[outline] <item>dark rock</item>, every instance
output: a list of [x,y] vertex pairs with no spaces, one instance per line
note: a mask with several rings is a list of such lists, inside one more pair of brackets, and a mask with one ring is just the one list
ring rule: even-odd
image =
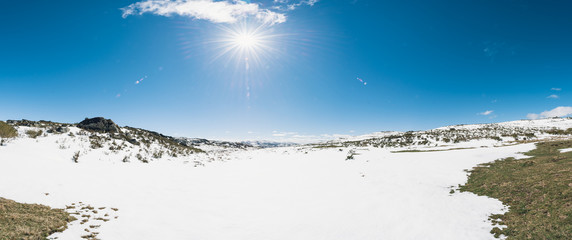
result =
[[95,118],[90,118],[92,119],[87,118],[78,124],[77,123],[77,127],[85,130],[92,131],[108,133],[119,133],[120,131],[119,126],[112,121],[113,120],[102,118],[104,117],[97,117]]
[[24,119],[21,120],[7,120],[7,123],[16,126],[21,126],[34,127],[38,127],[41,125],[37,122]]
[[54,127],[52,127],[47,130],[48,133],[56,133],[60,134],[69,132],[69,128],[68,127],[56,126]]
[[64,127],[60,126],[56,128],[55,131],[59,133],[66,133],[70,131],[71,130],[67,127]]
[[140,145],[140,144],[136,139],[132,138],[131,138],[127,140],[128,142],[134,145]]

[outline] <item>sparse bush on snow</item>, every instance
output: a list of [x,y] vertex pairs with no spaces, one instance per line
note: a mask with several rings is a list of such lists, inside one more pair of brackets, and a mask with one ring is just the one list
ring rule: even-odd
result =
[[0,138],[13,138],[17,136],[18,134],[16,129],[12,126],[2,121],[0,121]]
[[43,134],[43,131],[41,130],[27,130],[26,133],[30,138],[34,138],[34,139]]
[[80,151],[76,151],[72,157],[72,160],[76,163],[78,163],[78,160],[80,155]]

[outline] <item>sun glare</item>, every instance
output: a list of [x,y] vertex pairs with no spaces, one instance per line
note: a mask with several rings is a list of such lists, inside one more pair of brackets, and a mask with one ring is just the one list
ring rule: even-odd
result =
[[214,42],[219,50],[218,54],[214,57],[217,59],[223,57],[236,61],[239,65],[248,64],[246,60],[252,64],[261,64],[273,54],[277,54],[272,45],[277,40],[276,36],[268,26],[245,23],[240,23],[235,25],[222,27],[221,35]]
[[234,86],[243,86],[245,91],[246,98],[249,99],[251,95],[251,89],[254,83],[259,83],[270,77],[266,76],[268,70],[275,60],[283,56],[284,38],[287,34],[276,34],[281,30],[271,25],[245,21],[237,24],[220,26],[216,34],[214,34],[211,40],[205,42],[209,49],[213,51],[211,62],[215,66],[220,67],[219,71],[230,71],[231,78]]
[[250,48],[254,47],[260,43],[258,38],[254,35],[249,33],[242,33],[234,37],[234,42],[238,47],[243,48]]

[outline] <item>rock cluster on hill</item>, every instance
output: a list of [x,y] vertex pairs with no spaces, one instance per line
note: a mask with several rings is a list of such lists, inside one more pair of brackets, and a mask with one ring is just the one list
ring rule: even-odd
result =
[[103,118],[104,117],[97,117],[93,118],[87,118],[78,124],[77,123],[77,127],[83,129],[91,131],[103,132],[108,133],[119,133],[120,129],[118,125],[113,122],[112,120]]

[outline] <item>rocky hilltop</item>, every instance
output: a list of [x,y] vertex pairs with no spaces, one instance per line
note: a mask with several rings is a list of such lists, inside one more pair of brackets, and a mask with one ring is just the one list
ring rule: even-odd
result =
[[85,130],[92,131],[107,133],[117,133],[121,132],[119,126],[112,121],[113,120],[102,118],[104,117],[97,117],[95,118],[87,118],[81,122],[77,124],[77,127]]
[[106,159],[113,161],[131,162],[133,161],[146,163],[162,159],[169,160],[180,160],[200,165],[205,161],[210,161],[223,158],[220,153],[252,148],[251,145],[241,143],[217,141],[202,139],[177,138],[152,131],[127,126],[121,127],[111,120],[101,117],[87,118],[78,123],[60,123],[48,121],[12,120],[5,121],[17,131],[17,137],[3,140],[2,144],[8,144],[12,141],[18,141],[33,140],[30,147],[34,147],[36,143],[41,143],[45,146],[53,145],[64,152],[71,152],[71,159],[76,162],[88,159]]

